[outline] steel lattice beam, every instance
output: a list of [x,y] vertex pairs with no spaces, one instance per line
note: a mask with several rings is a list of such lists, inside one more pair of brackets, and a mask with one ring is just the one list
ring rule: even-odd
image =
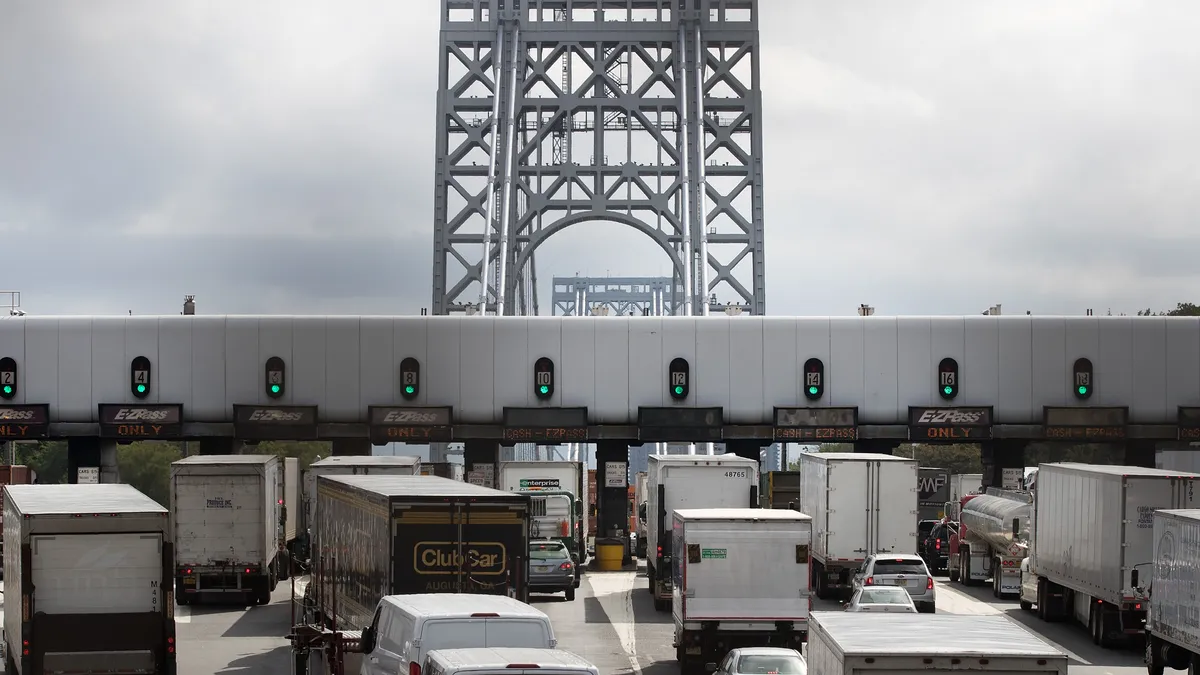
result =
[[732,301],[753,314],[765,314],[761,97],[759,87],[757,0],[442,0],[434,222],[433,314],[445,314],[469,304],[483,303],[487,313],[536,313],[533,254],[544,240],[568,226],[604,220],[625,224],[647,235],[670,258],[677,283],[687,290],[681,314],[701,314]]
[[671,277],[553,277],[551,304],[553,315],[572,315],[595,314],[597,308],[604,308],[614,315],[678,315],[679,301],[682,289]]

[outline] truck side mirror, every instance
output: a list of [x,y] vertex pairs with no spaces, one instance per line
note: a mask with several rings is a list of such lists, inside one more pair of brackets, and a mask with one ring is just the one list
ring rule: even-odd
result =
[[1133,569],[1131,572],[1131,586],[1135,588],[1139,587],[1139,573],[1137,569]]
[[582,500],[576,499],[574,503],[574,510],[577,515],[581,515],[584,513],[584,509]]
[[1020,521],[1017,517],[1012,520],[1012,533],[1014,538],[1020,537]]
[[372,652],[375,645],[375,639],[376,637],[371,627],[367,626],[362,629],[360,642],[361,642],[362,653],[367,654]]
[[647,520],[647,506],[644,501],[638,508],[638,515],[639,519],[643,520]]

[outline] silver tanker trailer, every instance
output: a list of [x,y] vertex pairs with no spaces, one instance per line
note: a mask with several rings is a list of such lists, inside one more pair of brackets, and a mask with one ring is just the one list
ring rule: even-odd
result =
[[1018,596],[1021,583],[1021,562],[1027,555],[1032,507],[1032,493],[989,488],[985,494],[968,495],[961,498],[960,525],[957,538],[952,538],[948,569],[951,580],[959,580],[965,585],[975,585],[991,580],[993,595],[999,598]]

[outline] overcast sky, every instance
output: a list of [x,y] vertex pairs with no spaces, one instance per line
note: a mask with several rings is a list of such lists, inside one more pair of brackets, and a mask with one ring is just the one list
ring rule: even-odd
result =
[[[767,310],[773,314],[852,314],[859,303],[873,304],[880,314],[974,314],[999,301],[1007,313],[1082,313],[1087,307],[1128,311],[1200,300],[1200,123],[1199,3],[1192,0],[1089,0],[982,2],[763,0],[761,41],[766,143]],[[161,1],[6,2],[0,28],[0,288],[21,290],[28,313],[178,313],[184,293],[197,294],[200,313],[414,313],[430,304],[438,1]],[[539,276],[554,275],[656,275],[668,272],[665,255],[643,236],[620,226],[603,224],[565,229],[539,249]]]

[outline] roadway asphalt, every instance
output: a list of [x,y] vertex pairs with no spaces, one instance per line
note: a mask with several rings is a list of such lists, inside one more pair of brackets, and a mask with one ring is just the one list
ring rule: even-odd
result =
[[[677,675],[670,614],[654,611],[643,570],[619,572],[587,572],[575,601],[569,603],[561,596],[533,596],[532,603],[551,617],[562,649],[574,652],[594,663],[603,675]],[[291,582],[283,582],[274,593],[272,604],[262,607],[197,606],[176,608],[181,675],[291,675],[289,648],[283,636],[289,631]],[[1028,628],[1070,656],[1070,675],[1140,675],[1145,672],[1139,652],[1106,650],[1092,644],[1084,627],[1068,624],[1046,624],[1031,612],[1022,611],[1016,601],[999,601],[991,596],[990,588],[967,588],[938,580],[938,612],[953,614],[1002,614]],[[838,610],[838,602],[817,600],[814,610]],[[3,586],[0,582],[0,618],[3,606]]]

